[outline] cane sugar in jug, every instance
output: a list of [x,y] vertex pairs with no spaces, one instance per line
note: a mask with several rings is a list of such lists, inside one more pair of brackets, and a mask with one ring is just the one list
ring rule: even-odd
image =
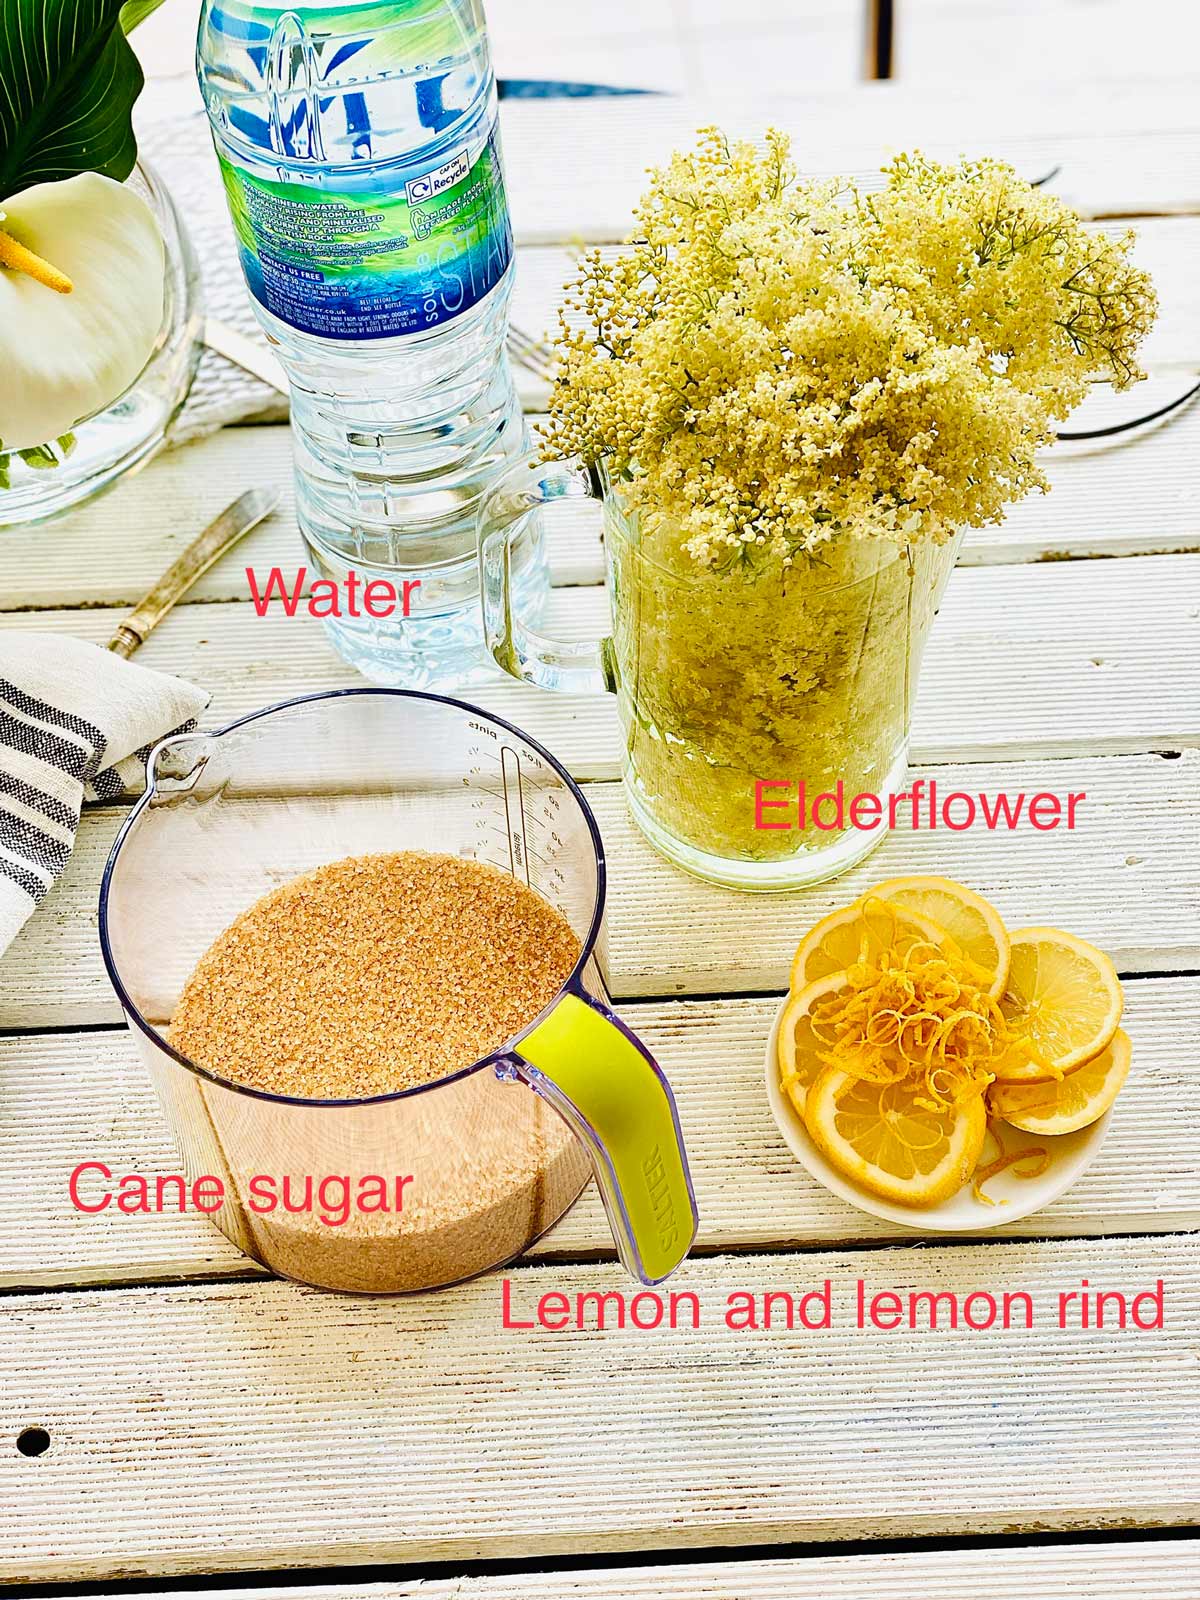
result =
[[[293,1277],[371,1291],[452,1281],[519,1250],[560,1212],[585,1181],[587,1159],[568,1127],[544,1101],[498,1079],[494,1067],[468,1070],[527,1026],[556,997],[578,960],[581,942],[560,912],[521,881],[485,863],[427,852],[407,851],[345,858],[298,876],[257,900],[212,942],[183,988],[170,1025],[170,1044],[210,1075],[260,1093],[253,1097],[209,1096],[214,1129],[226,1160],[238,1170],[246,1223],[267,1259]],[[337,1163],[321,1138],[322,1171],[313,1171],[292,1107],[272,1139],[270,1105],[262,1096],[314,1102],[362,1101]],[[404,1148],[392,1148],[394,1121],[380,1107],[404,1105]],[[457,1075],[465,1076],[408,1102],[380,1101]]]

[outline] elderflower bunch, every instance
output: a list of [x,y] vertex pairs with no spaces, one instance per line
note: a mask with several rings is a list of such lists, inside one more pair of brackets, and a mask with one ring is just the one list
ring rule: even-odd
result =
[[1098,378],[1122,387],[1142,377],[1134,353],[1155,318],[1157,300],[1148,275],[1129,263],[1131,239],[1086,232],[1075,212],[995,160],[943,166],[918,155],[901,156],[884,169],[885,186],[874,194],[842,181],[798,181],[784,134],[768,131],[764,153],[707,128],[696,149],[653,171],[630,248],[614,260],[584,255],[560,320],[560,364],[546,437],[552,451],[606,464],[647,526],[670,524],[696,562],[710,568],[794,556],[838,535],[945,541],[960,529],[999,521],[1006,505],[1047,484],[1034,455]]

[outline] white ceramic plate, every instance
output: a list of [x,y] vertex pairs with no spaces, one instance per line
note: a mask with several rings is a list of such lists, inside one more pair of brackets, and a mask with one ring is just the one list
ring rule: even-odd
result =
[[767,1041],[766,1081],[769,1104],[784,1140],[804,1168],[824,1187],[864,1212],[924,1232],[972,1232],[1009,1224],[1040,1210],[1066,1191],[1093,1161],[1104,1140],[1113,1110],[1085,1129],[1048,1139],[1004,1125],[1005,1148],[1011,1150],[1036,1146],[1049,1149],[1050,1159],[1046,1172],[1035,1178],[1019,1178],[1009,1169],[995,1176],[986,1186],[996,1205],[977,1200],[970,1183],[947,1201],[930,1208],[907,1207],[874,1195],[840,1174],[816,1146],[779,1083],[776,1056],[777,1033],[787,1000],[784,996]]

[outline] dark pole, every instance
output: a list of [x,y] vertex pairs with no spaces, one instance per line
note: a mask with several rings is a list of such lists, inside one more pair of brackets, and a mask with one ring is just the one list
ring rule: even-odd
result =
[[886,80],[892,78],[893,73],[895,10],[896,0],[867,0],[866,33],[866,77],[875,80]]

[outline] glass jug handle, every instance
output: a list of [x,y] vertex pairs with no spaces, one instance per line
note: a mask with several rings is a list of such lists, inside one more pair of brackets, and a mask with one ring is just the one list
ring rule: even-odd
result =
[[520,1040],[508,1060],[518,1076],[553,1105],[589,1150],[606,1213],[624,1266],[645,1284],[657,1284],[684,1261],[697,1232],[698,1214],[674,1097],[663,1073],[640,1040],[602,1003],[581,988],[568,989],[549,1013]]
[[561,501],[604,498],[596,470],[565,462],[545,463],[532,454],[505,471],[485,497],[479,512],[479,563],[485,637],[489,651],[500,666],[513,677],[545,688],[576,693],[612,692],[614,685],[608,641],[581,644],[559,643],[535,634],[514,612],[512,588],[512,546],[530,513]]

